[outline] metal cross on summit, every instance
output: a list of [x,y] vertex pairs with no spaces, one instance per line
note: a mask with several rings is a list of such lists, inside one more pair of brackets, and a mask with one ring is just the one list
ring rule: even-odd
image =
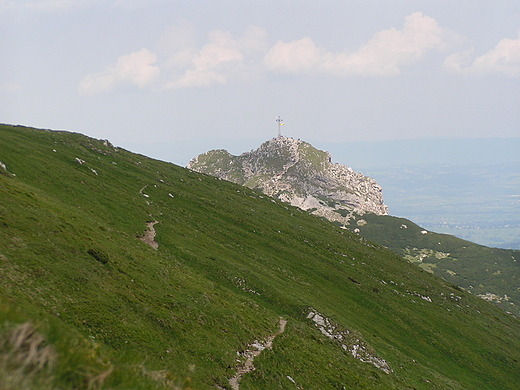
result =
[[284,125],[283,120],[282,118],[281,120],[281,116],[277,116],[276,119],[277,124],[278,122],[278,137],[281,137],[281,126],[283,126]]

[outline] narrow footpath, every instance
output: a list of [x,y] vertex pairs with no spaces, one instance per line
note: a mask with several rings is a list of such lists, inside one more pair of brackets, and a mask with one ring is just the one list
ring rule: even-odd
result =
[[255,349],[250,349],[245,352],[247,358],[245,362],[237,367],[237,372],[235,376],[228,380],[233,390],[240,390],[239,383],[243,375],[251,372],[255,369],[253,363],[255,358],[265,349],[271,349],[274,339],[285,331],[287,320],[280,318],[279,326],[280,325],[279,331],[275,334],[268,337],[265,344],[255,343],[250,346]]

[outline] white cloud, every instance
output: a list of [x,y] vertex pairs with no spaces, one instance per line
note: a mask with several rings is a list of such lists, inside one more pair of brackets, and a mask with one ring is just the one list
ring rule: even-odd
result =
[[247,80],[269,72],[298,74],[305,73],[319,73],[340,76],[394,76],[399,74],[403,68],[423,59],[427,53],[434,51],[443,51],[459,39],[457,35],[439,25],[436,20],[417,11],[406,17],[401,31],[393,28],[378,32],[365,44],[356,51],[334,53],[316,45],[309,36],[290,42],[277,41],[271,48],[268,44],[267,33],[262,27],[249,26],[241,37],[235,39],[230,32],[219,30],[209,31],[207,43],[200,47],[195,44],[195,29],[192,23],[184,21],[167,29],[160,38],[157,45],[157,55],[146,49],[119,58],[115,64],[110,65],[102,72],[89,75],[83,79],[80,85],[80,92],[84,94],[93,94],[111,89],[120,84],[131,84],[143,88],[156,81],[161,74],[160,84],[166,89],[201,87],[224,84],[236,79]]
[[310,37],[306,37],[299,40],[287,43],[279,40],[269,51],[264,58],[264,62],[269,70],[293,73],[307,72],[313,69],[318,70],[328,58],[330,60],[333,55],[317,47]]
[[216,84],[226,84],[230,78],[235,77],[243,73],[246,66],[246,57],[254,56],[258,51],[265,52],[265,31],[258,27],[251,26],[246,31],[243,37],[235,40],[230,33],[219,30],[211,31],[208,35],[209,42],[199,50],[192,48],[184,48],[174,53],[170,57],[167,63],[178,66],[185,65],[186,67],[184,71],[176,74],[170,82],[166,83],[165,88],[207,87]]
[[268,49],[267,38],[267,34],[266,30],[258,26],[250,25],[245,31],[243,37],[238,40],[239,44],[246,56],[254,56],[258,54],[263,55]]
[[473,48],[463,52],[455,53],[447,57],[444,64],[447,69],[454,72],[469,75],[480,75],[497,73],[512,77],[520,77],[520,30],[518,39],[503,39],[499,41],[495,48],[483,55],[473,59],[474,52]]
[[[230,33],[219,30],[215,30],[208,34],[209,42],[200,49],[190,60],[190,68],[186,70],[183,75],[167,85],[167,87],[192,87],[209,86],[213,84],[222,84],[226,83],[226,74],[230,71],[232,67],[243,61],[243,56],[240,46],[236,40],[234,40]],[[190,54],[188,50],[183,50],[184,55]]]
[[160,75],[160,71],[159,67],[153,65],[157,60],[157,56],[146,48],[140,51],[119,57],[116,63],[107,66],[104,71],[88,75],[80,82],[79,91],[81,94],[90,95],[95,94],[109,90],[120,84],[130,84],[140,88],[144,88],[152,84]]
[[451,54],[444,60],[444,67],[448,70],[457,73],[463,73],[463,68],[466,69],[471,65],[474,54],[474,48],[470,48],[470,49],[463,51]]
[[143,88],[158,80],[162,73],[162,87],[166,89],[201,87],[206,87],[217,84],[226,84],[231,78],[242,77],[241,74],[247,73],[246,68],[254,69],[254,62],[246,66],[245,55],[250,58],[259,57],[256,63],[260,62],[267,49],[265,30],[252,26],[246,30],[243,37],[239,39],[234,39],[230,32],[215,30],[208,33],[208,42],[199,49],[195,47],[193,36],[195,30],[190,22],[181,22],[177,25],[169,27],[162,35],[157,46],[162,61],[158,62],[158,55],[146,49],[119,58],[116,63],[106,67],[104,71],[86,76],[80,83],[79,90],[81,94],[94,94],[109,90],[119,85],[130,84]]
[[375,34],[370,41],[353,53],[344,52],[332,53],[323,48],[317,47],[309,37],[288,43],[278,41],[266,55],[264,61],[268,69],[275,71],[281,71],[295,73],[306,71],[314,71],[339,75],[386,76],[391,76],[399,74],[403,66],[409,65],[422,59],[427,52],[435,50],[444,50],[460,38],[449,30],[443,28],[432,18],[424,15],[420,12],[415,12],[405,18],[405,22],[401,31],[394,28],[381,31]]

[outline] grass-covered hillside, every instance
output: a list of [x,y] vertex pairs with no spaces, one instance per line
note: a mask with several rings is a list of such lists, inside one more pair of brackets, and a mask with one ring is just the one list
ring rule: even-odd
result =
[[406,261],[389,250],[334,225],[247,188],[113,147],[109,142],[74,134],[0,125],[0,375],[0,389],[458,389],[517,389],[520,382],[520,320]]
[[188,168],[253,188],[322,217],[391,249],[408,260],[456,285],[462,287],[480,297],[494,303],[506,311],[520,317],[520,266],[520,251],[489,248],[453,236],[428,232],[409,220],[385,215],[389,212],[383,202],[382,189],[375,181],[343,165],[330,163],[331,155],[303,141],[281,136],[263,143],[257,150],[233,156],[224,150],[211,150],[196,157],[189,162]]
[[413,263],[432,273],[445,279],[449,282],[462,287],[472,293],[499,306],[506,311],[520,317],[520,251],[507,249],[491,248],[473,243],[450,235],[431,232],[424,229],[406,219],[389,216],[379,216],[372,214],[366,214],[350,220],[349,229],[354,231],[391,249]]

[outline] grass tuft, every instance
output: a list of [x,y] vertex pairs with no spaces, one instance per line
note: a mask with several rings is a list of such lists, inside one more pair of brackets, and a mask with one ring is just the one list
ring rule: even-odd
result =
[[30,322],[26,322],[6,329],[0,334],[0,375],[3,379],[5,389],[27,388],[31,382],[38,382],[42,385],[49,385],[52,379],[51,373],[57,360],[57,354],[53,346],[47,344],[45,339]]

